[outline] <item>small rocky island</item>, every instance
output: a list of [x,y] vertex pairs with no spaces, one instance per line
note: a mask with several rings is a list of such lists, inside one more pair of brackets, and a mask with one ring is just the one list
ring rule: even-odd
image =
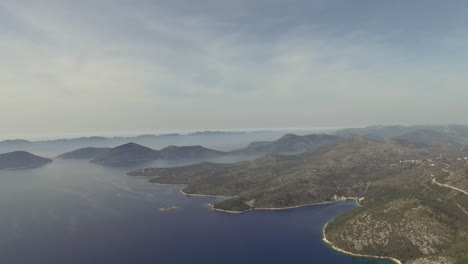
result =
[[177,206],[173,206],[169,207],[161,208],[158,210],[163,211],[167,211],[174,210],[178,208]]
[[39,167],[51,162],[52,162],[52,159],[40,157],[25,151],[16,151],[7,153],[0,154],[0,169],[7,170],[11,170],[26,169]]

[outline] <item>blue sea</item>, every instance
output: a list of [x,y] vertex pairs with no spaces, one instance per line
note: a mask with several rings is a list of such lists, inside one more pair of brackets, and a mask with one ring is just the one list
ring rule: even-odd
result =
[[[0,263],[11,264],[74,263],[125,264],[174,264],[197,263],[203,264],[258,263],[301,263],[340,264],[387,263],[391,262],[351,257],[334,251],[322,242],[322,228],[324,224],[338,215],[356,207],[355,203],[351,201],[286,210],[267,211],[263,210],[249,212],[242,214],[229,214],[210,210],[207,204],[215,202],[217,198],[205,197],[189,197],[180,194],[180,187],[148,184],[145,178],[129,177],[124,174],[134,169],[149,166],[177,166],[199,162],[195,160],[182,160],[170,162],[157,162],[150,164],[127,164],[123,166],[105,166],[84,161],[56,160],[42,168],[13,171],[0,171]],[[174,210],[160,212],[159,208],[177,206]],[[237,160],[213,160],[220,162],[232,162]]]

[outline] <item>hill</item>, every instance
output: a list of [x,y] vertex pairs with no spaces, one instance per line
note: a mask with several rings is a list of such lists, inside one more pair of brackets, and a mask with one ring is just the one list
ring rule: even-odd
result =
[[262,208],[285,208],[311,204],[332,202],[345,199],[350,197],[360,201],[362,206],[343,215],[328,224],[324,232],[328,240],[337,247],[352,253],[396,258],[405,263],[434,263],[435,258],[442,263],[468,263],[468,196],[458,190],[468,190],[468,171],[467,167],[468,151],[456,147],[452,148],[442,147],[418,148],[405,146],[396,142],[380,142],[361,137],[352,137],[325,145],[315,151],[293,156],[268,155],[261,159],[233,164],[218,164],[208,163],[176,168],[148,168],[128,173],[133,176],[151,176],[150,182],[168,184],[183,184],[187,186],[183,191],[188,194],[205,194],[233,197],[212,205],[214,209],[232,212],[241,212]]
[[141,145],[159,149],[172,145],[190,146],[199,145],[212,149],[217,149],[225,151],[229,151],[241,148],[251,142],[261,140],[275,140],[286,132],[278,131],[262,131],[240,132],[213,132],[207,131],[205,132],[197,132],[189,134],[179,134],[175,133],[155,135],[148,134],[136,136],[122,137],[103,137],[97,136],[34,141],[20,140],[8,140],[0,141],[0,153],[4,153],[14,151],[19,149],[48,156],[57,156],[68,151],[86,147],[111,148],[131,142]]
[[39,167],[48,163],[52,162],[52,159],[40,157],[24,151],[17,151],[1,154],[0,155],[0,169],[23,169]]
[[224,152],[218,151],[205,148],[201,146],[182,146],[180,147],[171,145],[158,151],[158,159],[188,159],[192,158],[215,157],[227,154]]
[[294,134],[286,134],[279,139],[275,141],[265,141],[253,142],[249,144],[246,148],[241,149],[231,152],[233,154],[266,154],[270,153],[281,154],[297,154],[302,153],[313,150],[323,145],[331,143],[336,141],[340,139],[340,137],[332,135],[322,134],[312,134],[303,136],[299,136]]
[[346,128],[335,132],[336,135],[343,137],[360,136],[379,141],[383,141],[403,135],[403,134],[415,131],[421,129],[420,127],[416,127],[412,126],[411,127],[401,126],[369,126],[362,128]]
[[215,150],[208,149],[201,146],[169,146],[158,151],[135,143],[129,143],[113,148],[98,148],[92,147],[84,148],[61,154],[57,158],[68,159],[80,159],[91,160],[91,162],[100,163],[110,163],[136,161],[149,161],[159,159],[183,159],[200,158],[221,156],[228,153]]
[[275,141],[270,141],[254,142],[250,144],[245,148],[237,150],[226,152],[206,148],[199,145],[189,146],[177,146],[171,145],[159,150],[153,150],[134,143],[127,144],[114,148],[103,148],[91,147],[79,149],[59,155],[58,158],[69,159],[87,159],[97,163],[120,162],[135,160],[175,159],[186,159],[197,158],[216,157],[224,155],[235,155],[266,154],[270,153],[283,154],[297,154],[316,149],[321,146],[334,142],[340,139],[339,137],[325,134],[313,134],[304,136],[300,136],[292,134],[287,134]]
[[80,159],[91,160],[96,158],[106,152],[110,150],[112,148],[104,148],[88,147],[64,153],[58,156],[57,157],[57,158],[66,159]]
[[393,139],[402,144],[410,146],[417,146],[421,147],[424,146],[428,146],[448,144],[457,144],[457,139],[444,133],[432,130],[427,129],[423,129],[411,132],[402,135]]
[[456,143],[468,145],[468,126],[460,125],[420,125],[418,126],[370,126],[362,128],[348,128],[339,130],[334,133],[335,135],[343,137],[361,136],[380,141],[390,140],[396,138],[403,136],[406,134],[417,133],[421,133],[421,131],[431,131],[452,138]]
[[90,161],[97,163],[116,163],[123,162],[144,161],[148,161],[156,159],[158,157],[158,153],[150,148],[145,147],[134,143],[129,143],[113,148],[102,153],[95,158]]
[[[234,210],[242,210],[260,207],[285,207],[311,203],[318,203],[331,200],[334,196],[357,196],[359,190],[366,187],[365,182],[383,177],[387,174],[401,172],[411,165],[398,163],[400,159],[408,159],[416,155],[417,151],[392,143],[381,143],[362,138],[354,137],[321,148],[313,153],[309,153],[293,156],[268,155],[261,159],[233,164],[218,164],[206,163],[184,167],[168,169],[145,169],[145,175],[159,176],[151,180],[152,182],[174,184],[188,184],[185,193],[238,196],[235,198],[216,205],[219,209]],[[234,208],[229,205],[237,202],[241,208]],[[139,175],[138,171],[130,173],[130,175]],[[255,199],[254,203],[244,203]]]

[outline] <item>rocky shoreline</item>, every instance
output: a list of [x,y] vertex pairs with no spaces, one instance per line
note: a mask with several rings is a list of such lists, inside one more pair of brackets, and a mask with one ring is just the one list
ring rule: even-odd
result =
[[[360,197],[335,197],[336,201],[330,201],[317,203],[313,203],[294,206],[277,208],[253,208],[248,210],[242,211],[236,211],[226,210],[215,208],[213,204],[208,204],[211,210],[225,213],[236,214],[240,214],[256,210],[282,210],[295,209],[303,207],[319,205],[324,205],[349,200],[354,200],[358,206],[362,206],[361,203],[364,198]],[[337,247],[330,241],[326,237],[325,230],[329,223],[326,223],[322,230],[323,238],[322,240],[333,249],[341,253],[353,256],[366,258],[381,259],[391,260],[397,264],[403,264],[400,260],[390,257],[382,257],[378,256],[366,255],[354,253],[341,249]],[[155,183],[161,185],[176,185],[184,187],[180,191],[180,193],[186,196],[203,197],[226,198],[231,198],[233,197],[226,196],[198,194],[188,194],[183,191],[187,185],[179,184],[165,184]]]
[[[330,201],[326,202],[314,203],[300,205],[288,207],[272,208],[253,208],[248,210],[242,211],[237,211],[225,210],[216,208],[215,209],[213,204],[209,204],[210,208],[214,211],[224,212],[226,213],[239,214],[248,212],[256,210],[283,210],[294,209],[303,207],[319,205],[323,205],[330,204],[342,201],[346,201],[345,200],[341,200],[339,201]],[[352,199],[348,199],[346,200],[350,200]],[[203,195],[202,195],[200,196],[205,196]]]
[[403,263],[399,260],[391,257],[383,257],[370,255],[366,255],[354,253],[341,249],[337,247],[330,241],[326,238],[326,233],[325,231],[327,226],[328,226],[328,223],[323,227],[322,231],[323,237],[323,241],[333,249],[341,253],[353,256],[378,259],[383,259],[390,260],[396,263],[397,264],[401,264]]

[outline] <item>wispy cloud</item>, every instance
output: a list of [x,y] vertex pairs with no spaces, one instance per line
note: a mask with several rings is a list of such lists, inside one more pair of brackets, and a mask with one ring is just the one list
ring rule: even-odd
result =
[[[450,19],[445,32],[436,27],[433,35],[410,37],[397,21],[381,22],[379,15],[390,17],[383,9],[369,9],[359,14],[368,18],[357,21],[352,13],[343,13],[343,1],[315,2],[316,9],[333,11],[330,18],[313,16],[308,19],[301,7],[315,7],[307,1],[296,1],[288,6],[279,2],[268,5],[264,3],[208,1],[201,5],[179,5],[168,2],[140,1],[58,1],[19,3],[12,1],[0,5],[0,58],[0,79],[1,85],[0,116],[5,134],[24,133],[100,132],[109,131],[258,127],[350,125],[378,123],[467,123],[465,113],[468,109],[463,99],[468,98],[466,66],[461,59],[468,55],[462,48],[467,39],[463,32],[452,27],[454,19]],[[405,16],[412,15],[402,11],[402,18],[411,27],[419,23]],[[353,10],[367,7],[357,3]],[[459,24],[467,23],[463,17],[459,17]],[[419,43],[421,51],[415,48],[415,42]],[[268,7],[262,13],[261,4]],[[427,27],[420,30],[428,33]]]

